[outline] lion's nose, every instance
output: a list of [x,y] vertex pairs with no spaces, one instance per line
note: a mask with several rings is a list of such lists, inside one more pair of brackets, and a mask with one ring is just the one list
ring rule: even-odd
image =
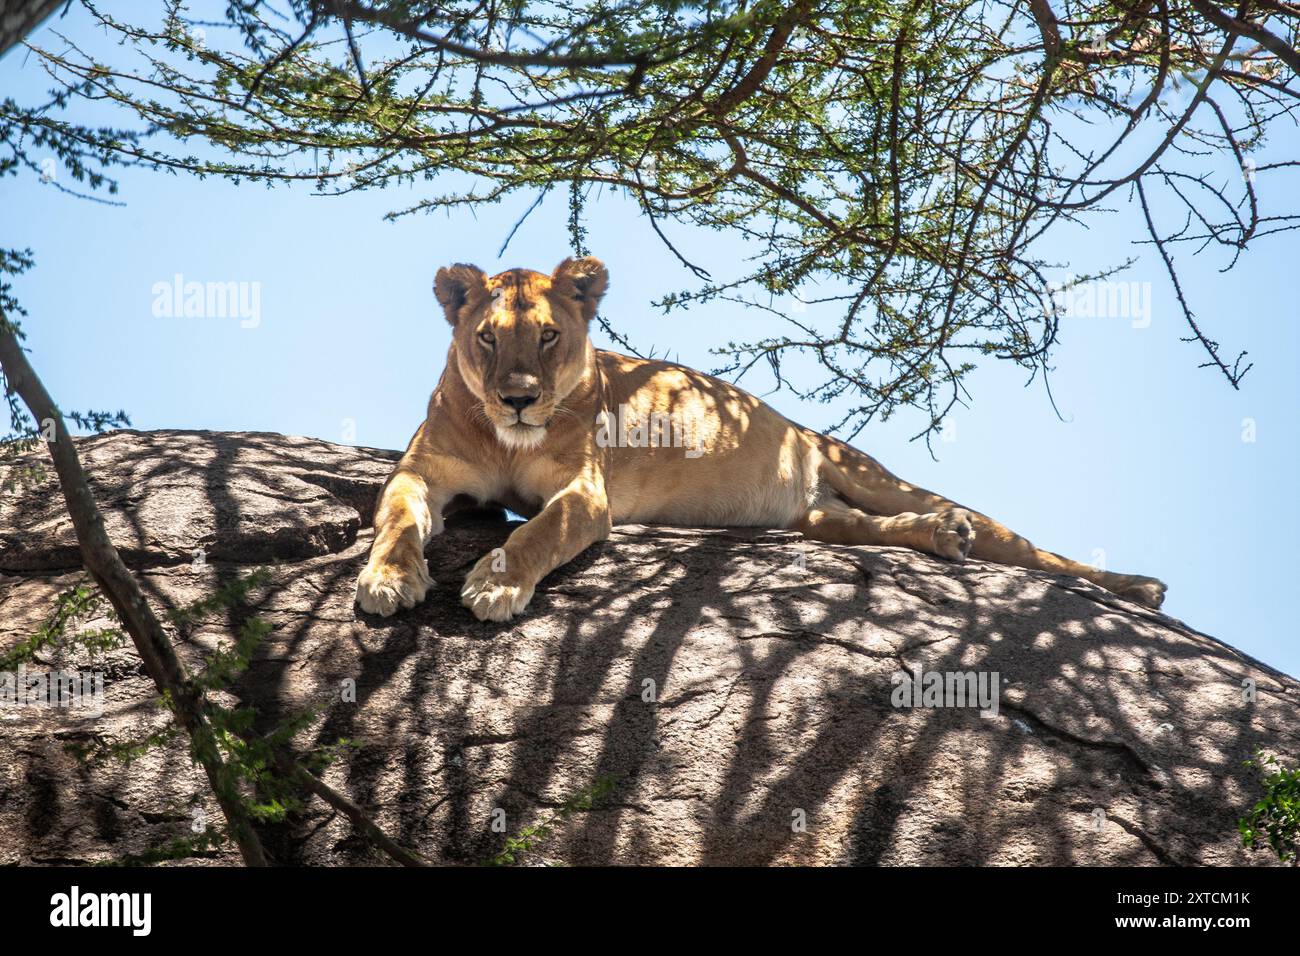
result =
[[526,408],[537,402],[537,396],[533,395],[511,395],[513,396],[500,395],[499,397],[503,403],[512,408],[517,412],[521,412]]

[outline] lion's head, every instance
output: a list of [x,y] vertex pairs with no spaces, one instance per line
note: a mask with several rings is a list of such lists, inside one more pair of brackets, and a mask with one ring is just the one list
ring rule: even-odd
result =
[[551,275],[515,268],[489,278],[476,266],[460,264],[438,270],[434,292],[453,328],[455,360],[462,379],[477,399],[501,442],[511,448],[530,448],[541,442],[564,400],[581,381],[591,359],[588,325],[608,284],[608,271],[598,259],[588,257],[564,260]]

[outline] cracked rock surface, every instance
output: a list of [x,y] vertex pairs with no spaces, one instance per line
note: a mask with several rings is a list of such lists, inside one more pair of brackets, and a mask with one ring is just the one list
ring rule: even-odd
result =
[[[191,668],[255,612],[274,628],[224,702],[256,706],[262,731],[308,707],[317,715],[295,742],[301,749],[353,742],[325,774],[401,842],[441,863],[481,863],[523,827],[555,818],[551,834],[522,862],[572,864],[1267,864],[1268,854],[1241,850],[1235,821],[1262,795],[1257,772],[1242,765],[1260,745],[1294,766],[1300,751],[1300,683],[1214,639],[1076,579],[976,562],[959,566],[903,549],[819,545],[787,532],[626,527],[544,580],[526,615],[505,625],[476,622],[457,598],[463,575],[512,530],[505,520],[455,519],[427,551],[436,585],[423,605],[385,620],[356,612],[353,585],[369,548],[371,508],[397,454],[269,434],[123,431],[77,442],[111,536],[158,606],[183,605],[253,567],[269,566],[273,581],[242,609],[213,614],[175,642]],[[105,676],[103,715],[0,704],[0,864],[97,862],[153,848],[220,814],[179,739],[133,763],[81,768],[65,748],[95,735],[131,740],[163,725],[152,687],[129,646],[92,661],[82,651],[43,652],[27,670],[96,670]],[[0,494],[0,651],[30,637],[49,615],[54,597],[84,577],[53,474]],[[311,801],[302,814],[262,832],[270,853],[281,864],[383,863],[342,817]],[[914,670],[998,675],[997,715],[969,707],[895,708],[893,674]],[[593,808],[556,816],[559,807],[601,778],[612,788]],[[233,853],[215,853],[189,863],[237,863]]]

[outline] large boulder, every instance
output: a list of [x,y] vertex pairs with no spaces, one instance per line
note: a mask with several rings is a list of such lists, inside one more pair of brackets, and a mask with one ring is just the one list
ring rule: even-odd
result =
[[[274,626],[225,702],[254,705],[263,731],[309,707],[317,713],[296,741],[302,750],[351,740],[325,774],[401,842],[441,863],[482,863],[525,827],[551,821],[549,831],[520,862],[584,864],[1232,864],[1269,862],[1267,853],[1241,850],[1235,822],[1261,794],[1258,772],[1243,764],[1259,746],[1293,764],[1300,752],[1300,683],[1176,620],[1125,601],[1082,580],[978,562],[956,565],[903,549],[822,545],[779,530],[624,527],[545,580],[524,616],[507,624],[478,623],[459,603],[458,586],[473,562],[508,536],[511,523],[481,516],[453,522],[427,551],[436,586],[420,607],[384,620],[354,610],[354,582],[367,553],[374,499],[397,454],[266,434],[124,431],[77,441],[112,537],[158,607],[186,604],[258,565],[271,568],[271,582],[244,607],[221,611],[175,639],[181,656],[193,667],[253,612]],[[166,722],[129,646],[89,660],[84,651],[41,652],[29,668],[94,670],[106,678],[103,714],[0,705],[0,863],[98,862],[154,848],[219,813],[180,738],[135,760],[82,767],[67,750],[98,735],[119,741],[138,738]],[[49,615],[55,597],[84,578],[52,473],[0,494],[0,652],[32,636]],[[343,818],[317,802],[263,836],[278,863],[338,864],[382,861]],[[908,706],[901,674],[965,674],[997,697],[964,706]],[[44,459],[42,451],[0,475],[0,483]],[[600,783],[592,807],[565,807]],[[229,851],[191,862],[236,862]]]

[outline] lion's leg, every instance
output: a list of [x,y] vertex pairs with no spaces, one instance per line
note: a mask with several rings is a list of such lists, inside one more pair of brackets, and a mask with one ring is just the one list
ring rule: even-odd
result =
[[839,544],[868,544],[906,547],[956,560],[963,560],[969,552],[973,530],[968,514],[960,509],[939,513],[918,514],[909,512],[888,516],[869,515],[835,498],[828,497],[814,505],[793,527],[811,539]]
[[423,550],[431,538],[444,530],[444,509],[462,496],[481,501],[486,491],[475,469],[462,459],[434,448],[428,438],[431,423],[427,420],[419,429],[382,490],[374,518],[374,536],[368,561],[358,579],[356,600],[364,611],[388,616],[400,607],[409,608],[423,600],[432,584]]
[[1006,564],[1082,577],[1116,593],[1149,607],[1159,608],[1163,601],[1166,588],[1164,584],[1156,579],[1138,575],[1128,575],[1109,572],[1036,547],[1028,540],[987,516],[973,512],[976,534],[972,555],[977,558]]
[[872,458],[835,440],[819,436],[823,456],[821,478],[851,504],[866,511],[886,515],[909,513],[965,516],[974,528],[974,541],[969,553],[974,558],[1028,568],[1078,576],[1149,607],[1158,608],[1164,599],[1165,585],[1154,578],[1108,572],[1038,548],[1028,540],[986,515],[966,509],[952,501],[906,482],[891,473]]
[[374,538],[367,563],[358,578],[356,600],[363,611],[388,617],[399,608],[410,608],[423,600],[432,582],[424,555],[424,547],[432,536],[443,531],[442,507],[451,496],[431,488],[428,478],[404,463],[399,465],[383,489],[374,519]]
[[502,548],[485,555],[468,574],[462,590],[462,602],[481,620],[505,621],[524,610],[540,580],[557,567],[571,560],[592,544],[609,536],[611,519],[603,482],[585,476],[572,482],[549,500],[540,512],[513,533]]

